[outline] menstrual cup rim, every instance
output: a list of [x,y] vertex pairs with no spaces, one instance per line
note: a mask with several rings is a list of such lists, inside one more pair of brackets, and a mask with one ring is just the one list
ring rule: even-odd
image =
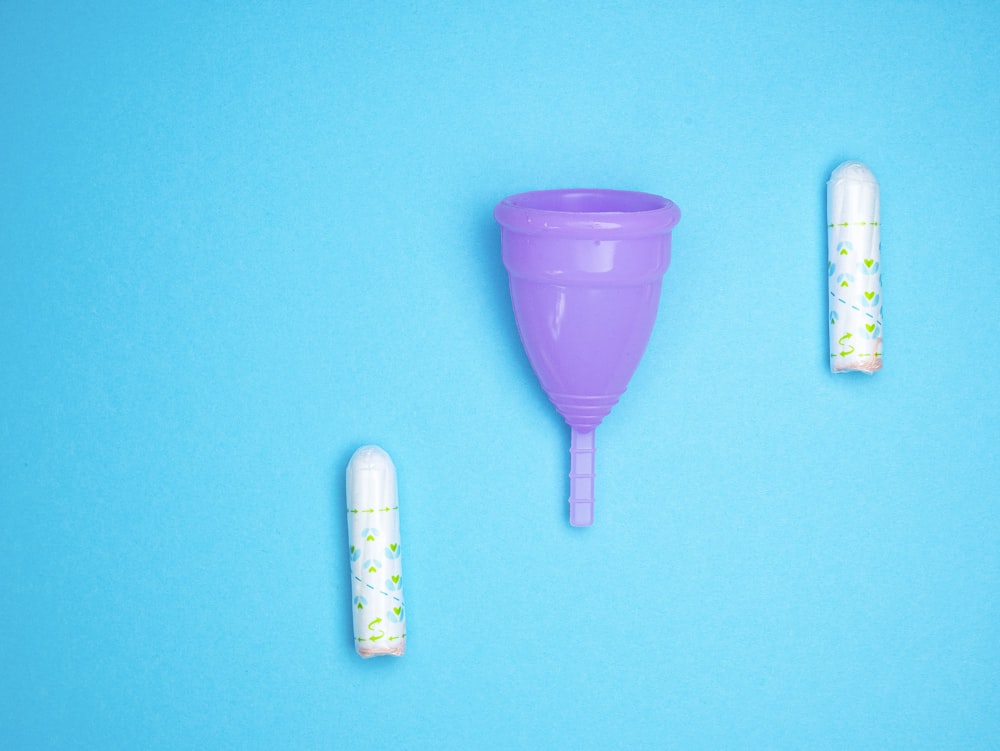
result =
[[[530,234],[552,232],[565,235],[611,237],[648,235],[668,232],[680,221],[680,208],[669,199],[653,193],[611,189],[576,188],[530,191],[506,196],[494,208],[494,217],[505,229]],[[581,210],[553,208],[551,199],[578,197],[585,196],[608,200],[614,206],[621,207],[629,201],[652,204],[649,208],[610,208],[606,210]],[[543,203],[537,199],[546,199]]]

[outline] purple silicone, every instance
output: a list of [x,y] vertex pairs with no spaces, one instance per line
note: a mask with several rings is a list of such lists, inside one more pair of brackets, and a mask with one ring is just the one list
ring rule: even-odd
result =
[[570,468],[570,522],[572,526],[590,526],[593,522],[595,449],[595,429],[583,432],[571,427]]
[[[518,329],[528,358],[546,394],[573,430],[571,485],[571,524],[584,527],[592,524],[594,431],[622,395],[645,350],[657,313],[662,277],[670,262],[671,231],[681,217],[678,207],[667,199],[648,193],[607,190],[549,190],[508,196],[495,207],[494,216],[501,226],[503,262],[509,274],[511,296]],[[585,453],[589,456],[590,470],[576,469]]]

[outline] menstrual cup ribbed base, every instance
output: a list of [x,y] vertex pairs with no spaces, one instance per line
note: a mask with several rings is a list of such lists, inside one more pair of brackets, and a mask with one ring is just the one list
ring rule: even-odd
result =
[[548,393],[549,398],[559,413],[570,426],[580,431],[594,430],[610,412],[619,400],[621,395],[581,396],[553,393]]

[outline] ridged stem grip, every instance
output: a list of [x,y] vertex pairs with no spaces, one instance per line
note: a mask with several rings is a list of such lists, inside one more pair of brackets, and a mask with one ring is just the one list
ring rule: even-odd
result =
[[571,461],[570,472],[570,525],[575,526],[589,526],[593,525],[595,446],[596,429],[582,431],[572,427],[570,454]]

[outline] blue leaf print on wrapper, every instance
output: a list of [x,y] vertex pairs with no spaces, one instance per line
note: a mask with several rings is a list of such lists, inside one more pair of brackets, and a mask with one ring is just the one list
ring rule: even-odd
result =
[[877,275],[879,272],[880,266],[879,262],[871,259],[867,259],[858,264],[858,268],[861,272],[863,274],[867,276]]

